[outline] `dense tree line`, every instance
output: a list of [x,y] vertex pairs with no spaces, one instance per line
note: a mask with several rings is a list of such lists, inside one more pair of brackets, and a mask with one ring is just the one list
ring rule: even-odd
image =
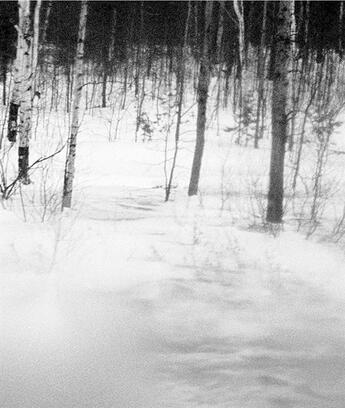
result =
[[[215,78],[218,84],[217,107],[230,104],[238,120],[237,142],[258,148],[270,122],[272,148],[267,213],[267,222],[281,223],[283,215],[284,180],[284,157],[287,149],[295,154],[295,176],[292,184],[295,188],[303,151],[305,130],[310,111],[319,109],[320,128],[333,127],[336,111],[327,109],[332,103],[332,94],[342,80],[341,63],[345,38],[343,2],[339,1],[189,1],[133,1],[129,2],[95,1],[36,1],[0,2],[0,58],[2,77],[5,86],[10,71],[19,85],[13,89],[8,121],[8,139],[15,143],[18,126],[19,140],[19,180],[29,183],[30,100],[43,91],[45,81],[40,81],[40,74],[51,69],[56,76],[62,72],[66,79],[66,110],[78,111],[85,74],[85,67],[91,66],[95,77],[102,86],[101,107],[107,107],[107,95],[112,89],[112,83],[120,78],[124,91],[124,107],[127,88],[134,88],[137,104],[137,132],[142,120],[142,106],[146,96],[147,78],[153,82],[170,81],[173,74],[176,87],[177,121],[176,125],[174,163],[177,158],[182,107],[186,81],[194,81],[194,90],[198,105],[196,124],[196,144],[188,194],[197,195],[203,151],[210,80]],[[71,206],[73,165],[76,148],[76,135],[79,122],[78,115],[74,114],[71,134],[68,143],[69,156],[65,171],[64,206]],[[174,171],[172,166],[166,185],[165,200],[169,199]],[[255,123],[255,133],[250,135],[248,128]],[[7,100],[4,85],[3,104]],[[319,142],[324,142],[324,131]]]

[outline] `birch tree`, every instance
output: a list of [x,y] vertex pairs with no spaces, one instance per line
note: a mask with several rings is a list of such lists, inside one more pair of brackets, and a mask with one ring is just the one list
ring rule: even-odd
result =
[[202,51],[200,61],[197,93],[198,103],[197,118],[196,141],[191,174],[188,192],[189,197],[197,194],[198,190],[200,174],[205,141],[206,116],[209,84],[210,80],[210,60],[209,56],[210,40],[210,32],[212,20],[213,4],[213,0],[211,0],[206,2],[205,9],[205,27]]
[[17,30],[17,44],[16,57],[13,70],[14,84],[9,112],[8,127],[8,141],[15,142],[19,133],[18,162],[18,177],[25,185],[30,182],[28,174],[29,162],[29,145],[31,137],[32,125],[32,102],[33,92],[34,74],[36,70],[38,50],[39,22],[39,16],[41,0],[36,1],[34,24],[32,32],[31,26],[30,5],[30,0],[18,0],[18,10],[19,14]]
[[22,82],[23,69],[24,47],[24,10],[23,8],[25,4],[23,1],[18,1],[18,25],[15,27],[17,31],[17,36],[16,57],[13,66],[13,89],[11,97],[9,109],[8,126],[8,130],[7,137],[10,142],[16,142],[18,129],[18,115],[20,102]]
[[43,0],[37,0],[36,3],[34,15],[34,29],[33,33],[32,52],[32,73],[33,77],[32,78],[33,84],[32,91],[32,95],[33,97],[36,91],[36,84],[38,57],[39,48],[40,16],[40,12],[42,1]]
[[21,17],[21,23],[18,30],[22,32],[21,40],[23,45],[22,53],[22,59],[21,80],[19,88],[20,93],[19,104],[19,139],[18,156],[19,178],[24,184],[28,184],[30,182],[28,173],[29,161],[29,144],[31,136],[32,126],[32,61],[31,57],[32,51],[32,35],[30,13],[30,0],[19,0],[19,6]]
[[289,81],[288,78],[288,71],[291,48],[290,45],[291,18],[290,1],[286,0],[280,0],[279,5],[277,23],[277,32],[275,38],[276,51],[273,72],[272,107],[272,142],[269,181],[268,203],[266,216],[268,222],[277,223],[281,223],[283,214],[284,176],[284,167],[285,151],[287,136],[287,105]]
[[68,141],[67,150],[67,154],[65,166],[64,180],[62,204],[62,209],[71,207],[73,186],[73,182],[75,171],[75,161],[77,140],[77,136],[79,128],[79,114],[83,83],[83,69],[84,47],[85,40],[88,5],[87,0],[83,0],[81,3],[81,7],[79,24],[77,48],[75,60],[73,99],[72,106],[72,110],[71,129]]

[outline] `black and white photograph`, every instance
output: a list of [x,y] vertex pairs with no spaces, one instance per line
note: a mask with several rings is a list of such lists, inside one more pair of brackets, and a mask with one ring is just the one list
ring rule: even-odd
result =
[[119,1],[111,0],[0,0],[0,408],[345,408],[345,30],[344,1],[280,0]]

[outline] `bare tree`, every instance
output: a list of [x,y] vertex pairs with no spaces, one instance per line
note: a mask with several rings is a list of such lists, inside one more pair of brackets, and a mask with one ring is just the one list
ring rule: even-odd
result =
[[175,145],[173,159],[169,177],[168,182],[165,189],[165,201],[169,200],[177,158],[179,147],[180,134],[180,130],[182,115],[182,110],[184,93],[185,83],[185,69],[186,59],[187,45],[188,33],[191,11],[191,1],[189,0],[188,5],[188,11],[185,25],[185,29],[183,43],[181,46],[181,55],[178,73],[179,79],[178,77],[177,84],[178,88],[177,95],[177,115],[175,133]]
[[342,39],[343,33],[343,26],[344,8],[344,1],[340,1],[339,17],[338,24],[338,46],[340,54],[341,56],[343,53],[343,43]]
[[298,61],[296,49],[296,28],[295,5],[295,0],[291,0],[291,48],[290,69],[291,73],[290,90],[290,106],[291,114],[290,127],[290,131],[288,141],[288,145],[289,151],[292,151],[294,143],[295,128],[295,124],[297,112],[297,97],[296,93]]
[[10,142],[15,142],[17,138],[18,124],[17,125],[21,93],[22,91],[23,62],[24,54],[24,13],[23,8],[26,4],[22,1],[18,1],[18,24],[16,27],[17,33],[17,37],[16,58],[14,62],[13,69],[13,89],[10,102],[8,122],[8,130],[7,137]]
[[[117,17],[117,11],[114,7],[112,18],[111,28],[111,32],[109,44],[105,41],[102,52],[103,64],[103,69],[102,92],[102,108],[105,108],[107,105],[107,83],[109,75],[112,74],[111,69],[111,63],[113,62],[113,58],[115,41],[115,33]],[[106,36],[106,33],[103,34]]]
[[40,29],[39,31],[40,21],[40,12],[42,1],[43,0],[37,0],[36,3],[34,15],[34,28],[32,46],[32,71],[33,79],[32,77],[33,85],[32,89],[34,97],[34,95],[36,91],[36,85],[37,65],[38,61],[39,43],[39,35]]
[[73,95],[72,112],[71,129],[67,147],[67,155],[65,168],[62,205],[62,209],[71,207],[73,186],[73,182],[75,171],[75,161],[77,140],[77,136],[79,128],[79,116],[80,102],[82,93],[83,81],[83,69],[84,47],[85,40],[88,5],[87,0],[83,0],[81,3],[81,7],[79,25],[77,50],[75,60],[75,65],[74,76],[75,74]]
[[192,196],[197,194],[199,182],[202,159],[205,141],[206,116],[208,93],[210,78],[210,60],[209,56],[210,40],[210,32],[212,19],[213,5],[213,0],[211,0],[206,2],[205,9],[205,28],[202,51],[200,62],[198,83],[198,87],[197,91],[198,97],[197,125],[196,134],[196,143],[189,186],[188,195]]
[[48,26],[53,1],[51,0],[49,0],[46,11],[45,18],[43,25],[42,31],[41,44],[44,45],[45,45]]
[[[238,54],[239,58],[239,62],[237,74],[238,78],[238,97],[239,119],[238,132],[237,143],[241,144],[242,134],[242,125],[244,112],[243,89],[243,75],[244,67],[246,64],[245,38],[244,24],[243,0],[234,0],[233,3],[234,10],[237,18],[238,24],[238,38],[239,50]],[[233,105],[236,106],[236,103]]]
[[284,178],[284,171],[285,149],[287,137],[287,103],[289,82],[288,77],[288,70],[290,55],[290,44],[291,16],[290,1],[284,0],[280,0],[279,5],[277,24],[277,32],[275,38],[276,52],[274,64],[272,98],[272,142],[269,183],[267,214],[266,218],[268,222],[277,223],[281,223],[283,214]]
[[21,86],[19,114],[19,138],[18,157],[19,177],[25,185],[30,182],[28,174],[29,160],[29,144],[31,136],[32,126],[32,62],[31,58],[32,50],[32,37],[30,13],[30,0],[19,0],[19,12],[21,15],[19,29],[22,33],[21,39],[23,44]]
[[[36,1],[33,29],[31,29],[30,0],[18,0],[18,6],[19,16],[17,30],[17,46],[16,59],[14,65],[14,84],[9,112],[8,127],[8,139],[12,142],[16,142],[18,132],[19,134],[18,161],[18,172],[19,178],[25,185],[30,182],[28,174],[29,160],[29,146],[32,130],[32,100],[33,94],[34,74],[36,70],[38,50],[39,20],[39,16],[41,0]],[[18,124],[18,114],[19,116],[19,127]]]
[[[257,148],[259,147],[259,141],[262,137],[263,129],[264,118],[263,111],[264,111],[263,106],[264,102],[265,76],[266,52],[265,48],[266,34],[267,10],[267,0],[263,0],[263,11],[262,28],[260,42],[258,57],[258,64],[257,68],[258,84],[257,108],[256,117],[256,123],[254,141],[254,147]],[[262,126],[259,124],[262,123]]]

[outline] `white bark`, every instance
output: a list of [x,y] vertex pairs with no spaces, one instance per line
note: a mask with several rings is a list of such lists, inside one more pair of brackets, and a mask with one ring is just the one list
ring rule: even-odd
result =
[[31,96],[34,96],[36,89],[36,80],[37,70],[38,58],[39,42],[39,38],[40,16],[40,12],[42,1],[43,0],[37,0],[35,8],[34,17],[34,30],[33,34],[32,51],[32,64],[33,82],[33,95]]
[[20,98],[22,93],[23,71],[24,42],[23,35],[23,20],[24,16],[23,9],[23,3],[19,1],[18,6],[18,26],[16,26],[17,33],[17,37],[16,58],[14,62],[12,71],[13,79],[13,89],[11,97],[9,113],[8,124],[8,134],[7,136],[10,142],[15,142],[17,138],[17,133],[18,127],[17,123],[19,106],[20,104]]
[[28,172],[29,148],[29,143],[31,136],[31,124],[32,108],[31,104],[32,96],[32,72],[31,57],[32,45],[31,47],[32,38],[30,14],[30,0],[19,0],[20,13],[22,14],[21,19],[21,23],[18,30],[21,31],[22,35],[21,39],[23,47],[21,74],[21,92],[19,100],[20,101],[19,116],[19,159],[19,176],[24,183],[29,183]]
[[19,105],[20,101],[21,90],[23,70],[24,45],[24,35],[23,31],[24,23],[24,5],[25,1],[18,1],[18,11],[19,17],[18,22],[18,26],[16,26],[17,34],[17,42],[16,57],[13,68],[13,77],[14,83],[11,101]]
[[238,21],[239,35],[239,57],[241,74],[242,76],[242,72],[243,66],[245,62],[245,51],[244,30],[244,21],[243,8],[243,4],[242,0],[234,0],[233,5],[234,3],[234,10]]
[[86,32],[87,12],[87,0],[83,0],[81,3],[77,50],[75,60],[73,100],[72,105],[72,111],[71,130],[67,148],[67,155],[65,167],[64,184],[63,190],[62,209],[71,207],[72,200],[73,182],[75,171],[75,162],[77,138],[79,127],[79,114],[83,83],[83,69],[84,45]]

